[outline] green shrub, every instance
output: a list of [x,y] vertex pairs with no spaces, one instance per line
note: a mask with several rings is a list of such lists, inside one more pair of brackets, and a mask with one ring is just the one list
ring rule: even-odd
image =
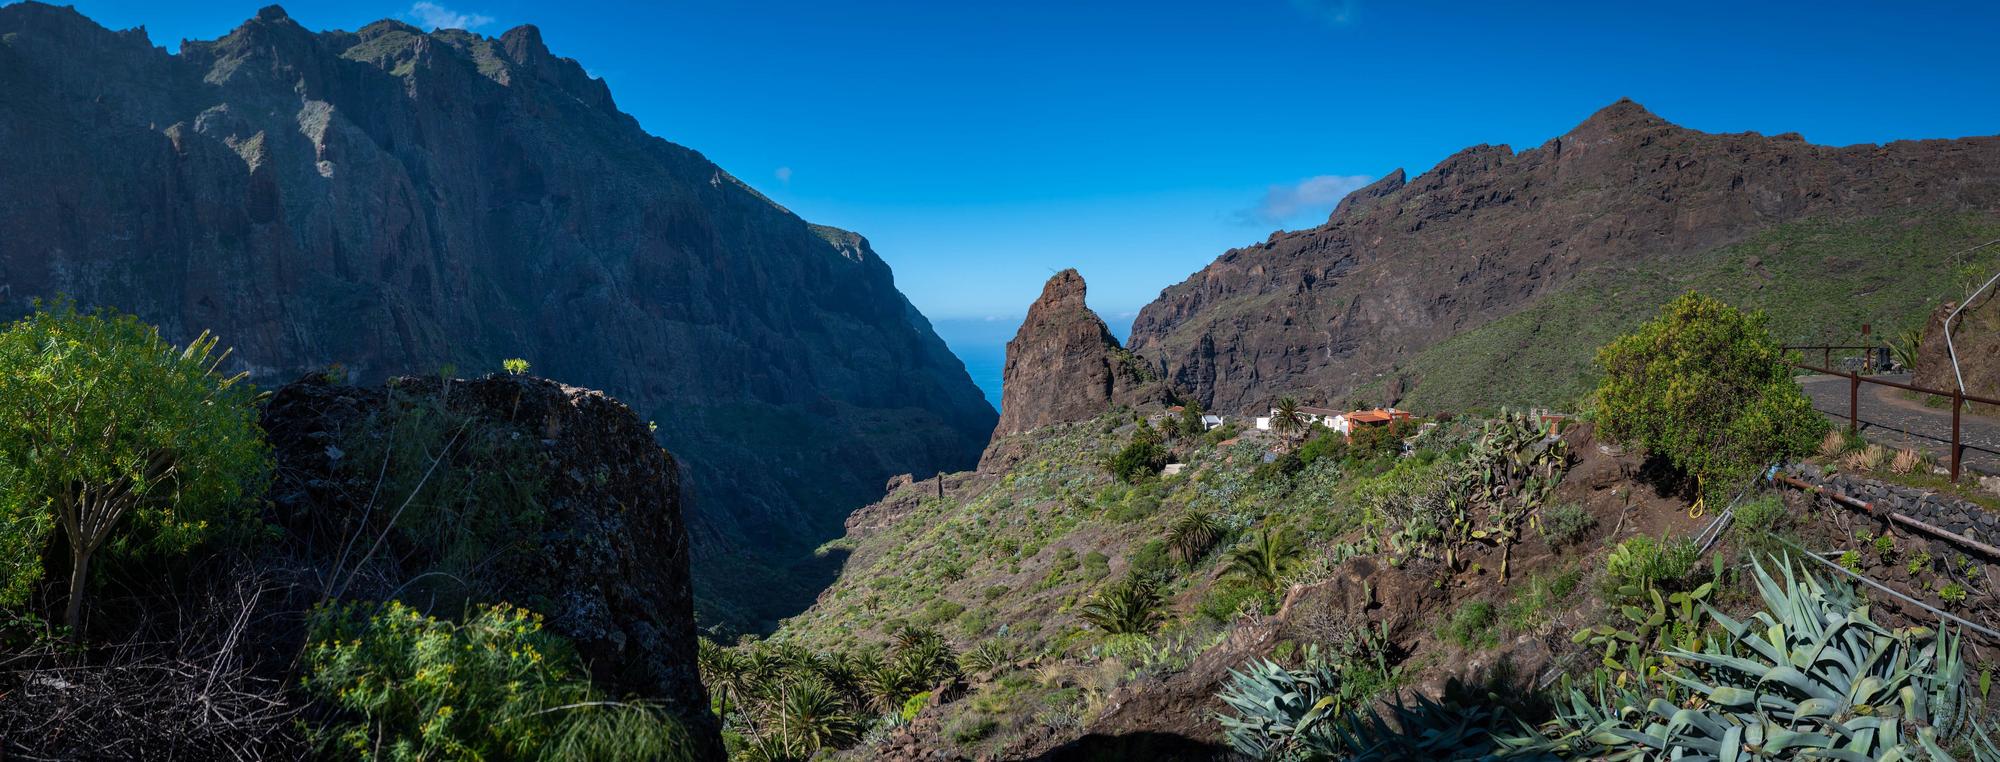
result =
[[1738,531],[1751,533],[1772,531],[1783,525],[1788,515],[1782,500],[1777,495],[1767,495],[1743,503],[1735,509],[1734,520]]
[[1665,306],[1660,316],[1601,348],[1596,361],[1605,373],[1597,392],[1601,430],[1611,440],[1638,444],[1694,477],[1703,500],[1725,495],[1776,461],[1813,452],[1829,425],[1795,381],[1784,351],[1768,332],[1763,312],[1746,314],[1716,300],[1690,292]]
[[1267,608],[1268,596],[1264,591],[1240,579],[1228,577],[1213,585],[1197,606],[1196,613],[1207,620],[1222,624],[1232,623],[1248,604],[1259,604],[1259,608]]
[[948,736],[956,743],[962,745],[975,743],[986,738],[999,728],[999,723],[994,717],[974,712],[961,715],[953,720],[946,730]]
[[1302,465],[1310,465],[1321,460],[1339,462],[1347,459],[1349,448],[1344,436],[1328,428],[1321,433],[1309,440],[1295,452],[1298,460]]
[[1539,518],[1539,530],[1541,535],[1552,548],[1558,548],[1572,544],[1580,540],[1596,523],[1595,517],[1580,505],[1573,503],[1564,503],[1543,511]]
[[1142,421],[1128,444],[1107,460],[1105,468],[1120,480],[1129,483],[1134,483],[1157,474],[1168,464],[1169,453],[1161,439],[1160,434]]
[[1694,574],[1701,550],[1691,540],[1676,538],[1656,539],[1641,535],[1622,542],[1608,555],[1605,562],[1608,582],[1611,589],[1628,598],[1639,597],[1646,590],[1657,588],[1679,589]]
[[505,372],[512,375],[520,375],[524,374],[529,370],[530,366],[529,362],[521,358],[510,358],[503,361],[502,365]]
[[918,626],[931,627],[954,620],[966,610],[963,605],[951,600],[939,598],[928,602],[912,619]]
[[374,760],[581,759],[690,759],[685,733],[673,718],[647,702],[612,702],[591,687],[573,651],[563,639],[543,631],[539,615],[504,604],[474,608],[462,624],[437,620],[393,601],[384,606],[353,604],[324,606],[312,613],[304,662],[306,691],[341,714],[323,725],[310,728],[310,736],[326,755]]
[[901,706],[899,716],[905,721],[912,721],[927,706],[932,695],[930,691],[924,691],[910,696]]
[[60,302],[9,325],[0,335],[0,605],[21,604],[41,577],[44,547],[54,527],[61,525],[69,548],[70,580],[66,620],[73,630],[80,621],[95,552],[102,548],[180,552],[219,531],[234,530],[250,523],[245,498],[262,493],[271,461],[252,404],[255,392],[242,376],[225,377],[216,372],[228,352],[216,353],[217,340],[204,333],[183,350],[166,343],[152,326],[108,310],[82,315],[70,302]]
[[1092,551],[1082,558],[1082,567],[1085,579],[1094,580],[1102,579],[1109,574],[1109,557],[1100,551]]
[[1489,648],[1497,644],[1497,636],[1493,628],[1498,618],[1496,608],[1488,601],[1472,601],[1459,606],[1439,633],[1444,639],[1468,650]]

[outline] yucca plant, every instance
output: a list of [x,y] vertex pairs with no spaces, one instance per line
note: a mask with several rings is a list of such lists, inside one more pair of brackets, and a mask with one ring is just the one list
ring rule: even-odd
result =
[[1080,618],[1109,634],[1144,634],[1155,628],[1162,619],[1159,609],[1162,602],[1157,586],[1150,580],[1138,577],[1129,577],[1102,591],[1081,609]]
[[1834,758],[1859,759],[1952,759],[1938,744],[1966,724],[1964,665],[1957,636],[1920,627],[1891,630],[1872,621],[1867,603],[1845,587],[1827,585],[1809,573],[1795,577],[1788,561],[1781,561],[1782,584],[1757,563],[1754,576],[1766,610],[1740,622],[1703,605],[1726,638],[1697,651],[1671,647],[1665,653],[1688,668],[1668,675],[1699,699],[1692,706],[1638,693],[1622,693],[1592,707],[1590,699],[1575,692],[1559,725],[1567,729],[1558,740],[1570,754],[1615,760],[1704,759],[1719,760]]
[[1209,513],[1192,509],[1174,521],[1168,529],[1167,546],[1170,554],[1176,562],[1186,565],[1191,565],[1209,552],[1221,539],[1225,531],[1224,526]]

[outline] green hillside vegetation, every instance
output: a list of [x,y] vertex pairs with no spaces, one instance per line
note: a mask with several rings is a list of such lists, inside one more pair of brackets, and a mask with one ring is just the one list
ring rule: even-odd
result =
[[1591,362],[1596,349],[1656,313],[1661,306],[1687,291],[1698,291],[1743,309],[1762,309],[1769,315],[1771,333],[1784,344],[1859,344],[1862,324],[1871,324],[1877,341],[1885,344],[1902,330],[1922,327],[1937,303],[1958,297],[2000,265],[2000,252],[1980,252],[1961,260],[1952,256],[1968,246],[2000,237],[2000,222],[1983,215],[1932,215],[1808,221],[1780,225],[1740,243],[1681,260],[1586,272],[1523,310],[1424,349],[1403,365],[1403,373],[1418,379],[1404,406],[1423,411],[1543,405],[1569,409],[1596,385]]
[[[1739,505],[1739,522],[1710,553],[1689,539],[1706,521],[1689,515],[1687,501],[1772,459],[1807,455],[1825,423],[1800,405],[1788,374],[1768,372],[1776,341],[1757,320],[1710,299],[1686,297],[1622,345],[1669,333],[1706,348],[1620,365],[1615,402],[1552,437],[1548,422],[1517,413],[1453,417],[1361,430],[1351,441],[1315,426],[1305,438],[1271,432],[1182,434],[1164,410],[1119,410],[1085,422],[1047,427],[1003,441],[1017,465],[962,477],[945,498],[915,486],[883,501],[898,510],[837,543],[853,553],[838,583],[769,639],[708,646],[711,662],[739,665],[708,675],[726,730],[739,759],[765,759],[769,750],[873,760],[898,743],[961,758],[1031,758],[1106,721],[1130,728],[1134,703],[1176,714],[1135,720],[1171,726],[1191,742],[1222,743],[1253,759],[1594,758],[1656,759],[1693,750],[1732,760],[1745,743],[1794,745],[1771,759],[1834,746],[1917,759],[1988,758],[1981,732],[1992,721],[1975,678],[1985,668],[1952,632],[1881,624],[1842,584],[1795,572],[1784,542],[1855,546],[1901,566],[1909,553],[1952,555],[1940,568],[1959,569],[1971,562],[1934,544],[1926,551],[1800,519],[1802,506],[1769,493]],[[1790,736],[1823,710],[1801,705],[1781,728],[1739,707],[1757,689],[1792,703],[1831,691],[1902,703],[1895,724],[1848,722],[1821,735]],[[1783,663],[1752,665],[1773,637],[1795,651],[1827,643],[1851,660],[1891,659],[1910,668],[1867,675],[1804,664],[1798,688],[1758,689]],[[788,691],[825,693],[831,734],[791,731]],[[1725,376],[1768,388],[1769,408],[1716,405],[1739,387],[1689,382]],[[1169,477],[1119,456],[1158,445],[1186,469]],[[1558,683],[1526,688],[1496,670],[1518,657]],[[1645,447],[1690,470],[1635,480]],[[922,672],[907,663],[912,642],[949,653],[950,664]],[[1707,459],[1674,448],[1695,438],[1729,443]],[[1635,454],[1618,456],[1595,446],[1597,431],[1618,434]],[[1690,728],[1673,714],[1699,694],[1705,713]],[[1962,592],[1933,602],[1977,617]],[[1826,616],[1849,621],[1846,629],[1813,630]]]

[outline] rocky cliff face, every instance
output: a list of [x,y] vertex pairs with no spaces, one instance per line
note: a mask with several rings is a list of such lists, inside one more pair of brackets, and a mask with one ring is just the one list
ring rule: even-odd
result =
[[[1917,385],[1935,389],[1950,390],[1958,388],[1962,377],[1966,393],[1977,396],[2000,399],[2000,296],[1990,289],[1974,299],[1952,324],[1951,345],[1947,346],[1943,324],[1958,305],[1954,302],[1941,305],[1931,316],[1925,328],[1919,347],[1913,382]],[[1976,409],[1989,414],[2000,412],[1978,404]],[[1955,370],[1951,354],[1955,348],[1958,364]]]
[[1051,277],[1037,301],[1031,305],[1017,336],[1008,343],[1003,376],[1003,401],[999,423],[993,434],[996,439],[1050,424],[1090,419],[1115,406],[1165,401],[1165,387],[1115,339],[1101,319],[1086,304],[1086,283],[1077,271],[1069,268]]
[[875,498],[888,475],[971,465],[996,416],[927,322],[896,289],[889,268],[858,234],[807,224],[693,151],[646,134],[575,61],[553,55],[531,25],[492,38],[381,21],[356,31],[309,32],[273,6],[219,40],[187,42],[178,56],[152,46],[142,31],[109,32],[69,9],[28,2],[0,8],[0,315],[28,310],[32,299],[60,294],[138,314],[178,340],[212,328],[246,368],[269,380],[340,362],[360,381],[451,366],[476,371],[521,356],[545,373],[614,393],[650,421],[686,464],[699,575],[708,613],[753,624],[804,605],[819,581],[788,573],[760,574],[839,534],[846,512]]
[[277,460],[268,518],[285,530],[278,554],[311,571],[303,575],[329,595],[364,600],[398,598],[441,617],[456,616],[462,603],[512,602],[544,614],[550,629],[571,640],[599,683],[613,695],[636,694],[665,701],[687,722],[707,754],[719,757],[720,742],[698,672],[690,558],[679,470],[629,408],[604,394],[530,377],[498,375],[480,379],[397,378],[388,387],[343,386],[313,376],[276,391],[262,421]]
[[1167,380],[1212,408],[1247,413],[1283,393],[1327,401],[1379,380],[1393,386],[1397,364],[1431,344],[1522,310],[1591,268],[1644,266],[1646,272],[1670,271],[1677,259],[1732,243],[1773,225],[1807,218],[1841,218],[1905,209],[2000,211],[2000,138],[1912,141],[1836,148],[1809,144],[1796,135],[1708,134],[1674,126],[1631,101],[1619,101],[1543,146],[1517,153],[1504,145],[1467,148],[1413,179],[1398,170],[1342,201],[1323,227],[1274,234],[1262,244],[1229,251],[1143,309],[1135,324],[1130,348],[1165,369]]

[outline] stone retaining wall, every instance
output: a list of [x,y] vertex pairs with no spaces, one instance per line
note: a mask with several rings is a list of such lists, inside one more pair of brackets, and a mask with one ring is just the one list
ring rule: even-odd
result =
[[1916,488],[1887,483],[1846,473],[1825,474],[1821,468],[1810,464],[1800,464],[1786,468],[1783,473],[1832,491],[1897,512],[1959,535],[1988,544],[2000,544],[2000,513],[1989,511],[1980,505]]

